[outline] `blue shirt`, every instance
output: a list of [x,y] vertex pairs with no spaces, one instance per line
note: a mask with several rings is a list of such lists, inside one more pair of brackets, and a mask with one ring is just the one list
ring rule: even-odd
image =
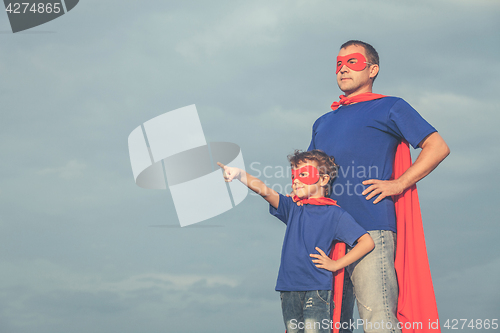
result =
[[400,98],[394,97],[385,98],[343,106],[320,117],[314,124],[311,144],[308,150],[319,149],[335,157],[336,163],[340,166],[338,176],[332,187],[331,196],[337,201],[340,206],[350,213],[359,224],[367,230],[391,230],[396,232],[396,226],[394,204],[391,197],[387,197],[377,204],[372,204],[377,196],[368,201],[361,193],[367,186],[362,185],[362,181],[370,179],[389,180],[392,174],[393,164],[396,148],[401,139],[405,139],[415,148],[428,135],[437,130],[426,121],[406,102]]
[[281,260],[276,287],[276,291],[298,291],[321,290],[332,290],[332,272],[315,266],[309,254],[318,254],[314,247],[320,247],[328,256],[334,240],[342,241],[351,246],[366,232],[348,213],[338,206],[326,205],[311,205],[307,204],[299,207],[291,198],[280,194],[278,208],[270,207],[270,213],[278,218],[287,225],[282,250]]

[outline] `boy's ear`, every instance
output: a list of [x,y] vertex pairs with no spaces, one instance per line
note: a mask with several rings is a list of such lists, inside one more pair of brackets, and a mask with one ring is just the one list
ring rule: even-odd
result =
[[321,184],[321,186],[325,186],[328,185],[328,184],[330,180],[330,176],[328,175],[321,175],[322,179]]

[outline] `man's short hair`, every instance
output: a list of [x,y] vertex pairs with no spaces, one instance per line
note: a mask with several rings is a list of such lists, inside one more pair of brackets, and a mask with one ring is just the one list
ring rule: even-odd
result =
[[[339,48],[341,49],[346,48],[349,46],[353,45],[357,45],[362,46],[365,50],[367,56],[367,60],[369,63],[379,65],[379,57],[378,53],[373,46],[365,42],[357,40],[350,40],[346,42]],[[378,75],[378,72],[377,75],[373,78],[373,82],[375,80]]]
[[299,163],[305,163],[308,161],[314,161],[317,163],[319,172],[322,175],[329,175],[330,179],[328,184],[326,187],[326,196],[328,196],[330,192],[331,185],[337,176],[338,172],[338,166],[335,162],[335,158],[318,149],[315,149],[310,151],[305,151],[295,150],[293,154],[288,155],[288,159],[292,167],[296,167]]

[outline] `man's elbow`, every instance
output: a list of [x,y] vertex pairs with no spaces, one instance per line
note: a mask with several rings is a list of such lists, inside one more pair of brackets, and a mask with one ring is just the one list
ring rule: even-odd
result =
[[434,132],[425,139],[420,146],[424,150],[428,150],[432,152],[434,156],[436,156],[439,163],[447,157],[450,153],[450,149],[443,138],[442,138],[438,132]]
[[450,149],[449,147],[443,139],[440,145],[441,159],[441,161],[445,159],[450,153]]
[[447,145],[446,144],[445,158],[449,155],[451,151],[450,150],[449,146]]

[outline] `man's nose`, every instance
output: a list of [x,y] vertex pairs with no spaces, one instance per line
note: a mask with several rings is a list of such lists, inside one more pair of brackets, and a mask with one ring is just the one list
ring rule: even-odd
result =
[[343,64],[340,70],[340,73],[344,73],[348,72],[349,68],[344,64]]

